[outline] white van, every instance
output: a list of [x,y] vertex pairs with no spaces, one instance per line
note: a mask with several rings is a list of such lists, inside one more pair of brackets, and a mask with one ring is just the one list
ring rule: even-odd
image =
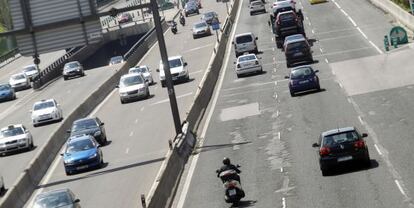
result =
[[[170,71],[172,76],[172,80],[173,82],[180,81],[190,81],[189,72],[186,66],[187,66],[187,62],[185,62],[182,56],[172,56],[174,57],[169,57],[168,60],[170,67]],[[157,72],[159,72],[159,76],[161,83],[162,87],[166,86],[165,78],[165,74],[163,68],[163,64],[161,60],[160,61],[160,66],[158,70],[157,68]]]
[[256,41],[258,39],[253,33],[249,32],[248,33],[244,33],[235,35],[234,41],[232,42],[234,46],[235,50],[236,57],[237,57],[247,52],[250,53],[258,53],[258,49]]

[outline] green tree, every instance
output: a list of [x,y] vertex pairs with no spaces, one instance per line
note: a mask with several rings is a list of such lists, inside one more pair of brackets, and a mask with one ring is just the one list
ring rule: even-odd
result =
[[11,17],[10,12],[8,1],[9,0],[0,0],[0,23],[2,27],[6,30],[8,30],[12,29],[12,21]]

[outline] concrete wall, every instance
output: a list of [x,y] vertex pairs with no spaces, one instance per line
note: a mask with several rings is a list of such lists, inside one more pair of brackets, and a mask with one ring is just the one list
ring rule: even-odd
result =
[[390,0],[369,0],[370,2],[383,10],[388,13],[389,13],[401,23],[411,30],[414,31],[414,16],[407,12]]
[[[66,130],[70,128],[74,120],[87,116],[98,104],[102,102],[107,95],[113,90],[119,81],[120,76],[126,73],[132,64],[133,66],[138,62],[157,40],[155,30],[151,29],[149,33],[142,38],[137,44],[140,45],[131,54],[127,60],[114,75],[108,78],[103,85],[98,88],[85,99],[82,104],[72,111],[68,115],[60,126],[56,131],[52,132],[49,139],[44,146],[42,146],[35,156],[13,185],[8,190],[6,194],[1,198],[0,205],[1,208],[17,208],[22,207],[29,198],[35,189],[37,188],[40,181],[58,153],[58,152],[66,140]],[[163,21],[163,29],[167,28],[166,23]]]

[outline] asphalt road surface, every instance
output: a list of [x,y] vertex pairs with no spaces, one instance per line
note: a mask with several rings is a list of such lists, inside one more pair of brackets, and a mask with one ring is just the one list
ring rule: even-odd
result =
[[[65,175],[63,164],[59,155],[55,160],[42,182],[41,186],[34,195],[38,192],[69,187],[81,201],[82,206],[89,207],[136,207],[140,201],[140,194],[147,194],[152,186],[168,148],[168,139],[172,139],[175,135],[168,97],[166,89],[161,87],[156,70],[159,64],[160,57],[157,43],[142,60],[140,64],[149,66],[157,83],[150,87],[151,98],[121,105],[117,90],[113,91],[99,107],[92,112],[91,116],[97,116],[105,123],[107,135],[110,144],[102,148],[106,166],[100,169],[69,176]],[[169,56],[182,55],[188,64],[188,68],[190,72],[190,82],[175,85],[175,88],[181,119],[185,118],[186,112],[190,106],[198,86],[210,61],[216,39],[214,35],[193,40],[191,31],[192,23],[199,20],[202,15],[194,15],[186,18],[186,27],[178,26],[178,33],[174,36],[170,30],[166,30],[165,37]],[[201,13],[213,10],[219,14],[220,20],[224,21],[226,13],[225,8],[215,3],[205,1],[200,11]]]
[[[211,115],[207,114],[205,130],[199,134],[202,140],[197,154],[189,163],[188,173],[183,177],[181,187],[175,202],[176,207],[230,207],[224,201],[224,190],[214,171],[220,167],[223,157],[230,157],[233,163],[242,165],[241,181],[246,194],[240,207],[384,207],[413,207],[411,198],[414,191],[414,183],[410,176],[413,170],[411,149],[413,132],[412,124],[413,116],[412,82],[397,83],[399,78],[388,80],[386,76],[375,76],[384,71],[390,75],[395,70],[394,76],[412,76],[412,72],[408,75],[399,72],[398,67],[387,67],[393,62],[392,66],[405,65],[410,66],[410,58],[398,59],[394,56],[385,54],[382,44],[383,37],[393,25],[393,20],[365,0],[349,1],[337,0],[311,6],[308,1],[299,0],[296,7],[302,8],[305,16],[305,30],[309,39],[313,42],[314,68],[320,70],[319,76],[323,90],[319,92],[305,94],[292,98],[289,93],[287,80],[283,79],[288,74],[284,54],[275,46],[270,29],[267,24],[269,13],[250,16],[246,0],[242,5],[235,33],[254,32],[258,37],[259,50],[265,73],[237,79],[233,63],[235,59],[233,48],[229,53],[227,65],[218,85],[217,100],[212,100]],[[348,166],[336,169],[331,176],[323,177],[319,168],[316,149],[311,147],[322,131],[346,126],[354,126],[369,134],[367,140],[371,158],[371,168]],[[369,90],[352,94],[355,84]],[[383,61],[385,67],[378,66],[379,59]]]

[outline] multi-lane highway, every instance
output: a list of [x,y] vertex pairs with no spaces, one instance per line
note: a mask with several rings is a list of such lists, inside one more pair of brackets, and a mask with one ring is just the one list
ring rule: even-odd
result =
[[[138,64],[149,66],[157,83],[150,87],[151,98],[126,104],[121,104],[117,90],[115,90],[107,97],[103,103],[92,112],[90,116],[97,116],[105,123],[107,135],[110,144],[102,148],[103,153],[106,164],[104,168],[69,176],[65,175],[61,157],[57,156],[41,183],[40,187],[34,194],[44,191],[62,188],[70,188],[81,201],[82,206],[89,207],[136,207],[139,202],[140,193],[147,194],[154,182],[168,148],[168,139],[172,139],[175,134],[166,88],[161,87],[156,70],[159,66],[160,57],[157,43]],[[190,74],[190,82],[178,84],[175,87],[181,118],[185,118],[186,112],[190,106],[198,86],[210,61],[216,39],[215,35],[209,36],[193,40],[191,31],[193,23],[200,20],[201,15],[196,15],[186,18],[186,27],[178,26],[178,33],[174,36],[170,30],[165,31],[165,38],[169,56],[182,55],[187,63]],[[226,16],[226,9],[220,4],[205,1],[200,12],[215,11],[219,14],[219,18],[223,22]],[[82,80],[92,76],[88,75],[84,78],[79,79],[81,85],[94,82]],[[111,71],[107,67],[99,69],[94,69],[91,71]]]
[[[247,2],[243,1],[236,25],[235,33],[254,32],[258,37],[259,50],[266,73],[237,79],[233,63],[235,59],[233,47],[229,52],[227,61],[217,87],[217,91],[206,119],[206,124],[198,134],[202,140],[196,154],[189,163],[189,170],[182,180],[180,191],[177,195],[175,204],[178,208],[185,207],[228,207],[224,201],[224,190],[214,171],[221,166],[223,157],[230,157],[233,163],[242,165],[241,182],[246,194],[240,207],[413,207],[411,198],[414,191],[414,184],[411,175],[413,167],[411,150],[412,142],[412,112],[409,106],[413,105],[412,87],[389,81],[386,77],[373,75],[386,71],[385,67],[378,64],[369,64],[377,61],[393,62],[392,57],[384,54],[382,39],[392,26],[393,20],[365,0],[350,1],[334,0],[311,6],[307,0],[297,0],[297,7],[302,8],[305,18],[305,30],[309,39],[313,42],[314,68],[320,70],[322,92],[310,93],[295,97],[290,97],[287,80],[283,79],[288,73],[283,52],[276,48],[272,34],[267,24],[269,13],[253,16],[249,15]],[[355,126],[369,134],[367,140],[371,158],[371,168],[365,168],[349,166],[337,169],[331,176],[323,177],[319,168],[316,149],[311,147],[322,131],[347,126]],[[350,91],[347,87],[352,88],[355,77],[359,78],[358,86],[369,87],[369,91]],[[394,64],[395,76],[400,76],[397,68],[411,61],[407,58]],[[399,86],[395,89],[374,87],[379,86]],[[377,58],[370,61],[361,61],[372,57]],[[365,72],[371,66],[379,67]],[[388,68],[387,74],[393,72]]]

